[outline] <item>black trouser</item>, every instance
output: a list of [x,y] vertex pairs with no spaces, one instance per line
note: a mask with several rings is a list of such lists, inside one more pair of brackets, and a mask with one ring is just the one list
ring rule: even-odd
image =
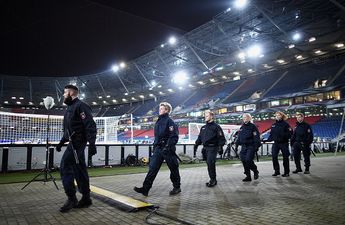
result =
[[295,142],[293,145],[293,154],[296,167],[297,170],[301,169],[301,163],[300,165],[301,155],[301,150],[303,153],[304,161],[306,169],[310,167],[310,159],[311,151],[310,146],[304,146],[299,142]]
[[180,180],[179,167],[179,163],[174,151],[167,151],[163,152],[161,148],[157,147],[154,151],[153,155],[150,158],[149,166],[149,170],[147,174],[143,184],[143,188],[147,191],[151,189],[153,182],[155,179],[157,175],[164,160],[166,161],[167,165],[170,170],[170,180],[172,181],[174,189],[175,188],[180,188]]
[[254,159],[256,151],[254,145],[242,145],[240,155],[241,160],[244,166],[245,174],[248,176],[250,176],[250,171],[251,169],[254,173],[258,172],[257,167],[254,162]]
[[283,160],[284,174],[288,174],[290,173],[289,162],[289,155],[290,155],[288,143],[274,143],[272,147],[272,158],[273,166],[275,173],[280,173],[280,168],[278,159],[279,151],[281,150],[283,156]]
[[73,145],[76,150],[79,161],[79,164],[76,164],[76,162],[73,151],[71,143],[68,145],[66,150],[63,155],[61,160],[60,171],[62,182],[66,195],[70,198],[75,198],[76,188],[74,183],[74,179],[76,180],[78,187],[79,191],[83,194],[83,196],[88,198],[90,195],[89,178],[85,161],[85,157],[84,150],[86,146],[86,142],[84,143],[73,143]]
[[206,149],[207,163],[208,169],[208,173],[211,181],[212,180],[216,180],[216,159],[218,152],[218,147],[203,147]]

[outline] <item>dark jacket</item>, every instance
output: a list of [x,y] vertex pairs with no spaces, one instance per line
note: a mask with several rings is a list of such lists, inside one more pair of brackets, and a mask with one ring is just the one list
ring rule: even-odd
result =
[[177,125],[174,122],[169,116],[169,114],[162,114],[164,115],[160,115],[155,125],[154,130],[155,139],[153,145],[155,146],[166,147],[170,149],[174,147],[177,143],[179,138],[179,133]]
[[273,141],[276,143],[288,143],[292,135],[292,129],[286,121],[282,120],[278,120],[272,125],[270,135],[268,139],[268,141]]
[[244,123],[241,127],[238,134],[238,138],[236,142],[237,145],[253,145],[255,149],[261,146],[260,138],[260,134],[257,128],[253,123],[249,122],[248,123]]
[[307,123],[303,121],[302,123],[297,122],[291,140],[291,145],[292,145],[296,142],[302,143],[306,145],[310,145],[313,141],[313,132],[311,126]]
[[87,141],[90,145],[94,145],[96,141],[97,130],[95,122],[91,113],[92,112],[90,106],[76,98],[72,102],[72,104],[67,106],[67,109],[64,115],[63,126],[64,134],[61,140],[62,143],[68,142],[70,134],[71,136],[74,131],[74,135],[72,136],[72,140],[78,142],[82,143]]
[[222,128],[216,123],[213,121],[211,122],[209,122],[205,125],[201,127],[200,132],[197,139],[195,143],[197,146],[202,144],[206,147],[213,147],[224,146],[226,142]]

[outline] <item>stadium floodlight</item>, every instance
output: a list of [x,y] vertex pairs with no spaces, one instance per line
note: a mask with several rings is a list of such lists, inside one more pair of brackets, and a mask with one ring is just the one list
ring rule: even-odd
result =
[[215,82],[216,81],[213,77],[212,79],[211,77],[210,82]]
[[313,42],[317,39],[314,37],[310,37],[309,40],[309,42]]
[[125,96],[129,96],[128,95],[127,91],[126,93],[124,93]]
[[133,100],[138,100],[134,97],[130,98]]
[[338,48],[340,48],[344,47],[344,43],[337,43],[334,45]]
[[192,88],[193,87],[195,86],[191,84],[187,85]]
[[234,7],[238,9],[242,9],[246,7],[248,3],[248,1],[246,0],[235,0],[234,3]]
[[162,44],[160,46],[161,48],[165,48],[163,47],[166,45]]
[[201,84],[199,85],[203,85],[206,84],[202,81],[198,81],[197,83]]
[[237,71],[233,72],[234,75],[239,75],[241,74]]
[[184,71],[180,71],[176,72],[173,76],[173,77],[172,81],[177,84],[183,84],[188,80],[188,76],[186,72]]
[[155,80],[152,80],[151,83],[152,86],[156,86],[156,84],[157,84]]
[[112,102],[116,103],[118,101],[115,99],[113,99]]
[[300,60],[304,58],[303,57],[302,55],[296,55],[296,57],[295,55],[296,59]]
[[123,98],[122,100],[123,102],[127,102],[127,99]]
[[245,59],[246,55],[245,52],[241,52],[238,54],[238,58],[243,59],[241,60]]
[[113,65],[112,67],[112,71],[115,73],[119,71],[119,69],[120,69],[118,65]]
[[29,102],[29,105],[33,105],[33,102]]
[[159,88],[160,88],[163,86],[161,85],[156,86]]
[[151,97],[155,96],[151,93],[148,95]]
[[19,101],[15,102],[18,104],[21,104],[21,102]]
[[92,102],[93,105],[97,105],[97,103],[96,102]]
[[20,100],[23,100],[25,98],[23,97],[19,97]]
[[220,71],[224,69],[224,67],[222,66],[215,68],[215,71]]
[[164,95],[164,93],[160,91],[159,93],[160,95]]
[[122,67],[122,69],[126,67],[126,63],[125,62],[121,62],[119,65],[121,69]]
[[100,99],[104,98],[102,96],[98,96],[99,100]]
[[140,98],[144,99],[144,95],[139,95]]
[[278,59],[277,62],[281,64],[285,63],[285,60],[281,59]]
[[302,36],[299,32],[295,32],[292,36],[292,39],[295,41],[299,41],[302,37]]
[[107,103],[104,99],[103,103],[106,104]]
[[169,92],[173,92],[173,90],[172,89],[168,89]]
[[14,100],[17,98],[14,96],[12,97],[10,98]]
[[321,54],[324,53],[320,50],[315,50],[315,54]]
[[262,53],[262,49],[260,45],[255,44],[255,45],[252,46],[248,48],[247,53],[248,57],[252,58],[259,57]]
[[176,44],[177,40],[176,37],[172,36],[168,39],[169,44],[172,45]]
[[9,102],[8,101],[4,101],[4,104],[8,104]]
[[291,44],[287,47],[290,49],[295,47],[295,45],[293,44]]
[[105,97],[109,98],[112,96],[108,95]]

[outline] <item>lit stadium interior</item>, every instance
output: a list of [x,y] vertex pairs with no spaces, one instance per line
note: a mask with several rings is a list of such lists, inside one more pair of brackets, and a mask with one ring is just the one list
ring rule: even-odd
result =
[[[1,33],[2,47],[0,73],[0,166],[2,173],[40,170],[46,168],[48,159],[51,169],[59,168],[63,152],[53,152],[63,134],[63,117],[67,107],[64,103],[64,86],[71,84],[79,87],[79,99],[90,105],[97,128],[97,153],[88,163],[88,167],[104,168],[140,165],[145,167],[154,149],[152,145],[155,139],[154,127],[159,117],[159,106],[161,102],[168,102],[173,106],[170,115],[178,127],[180,137],[175,152],[191,161],[202,158],[202,152],[193,151],[193,145],[205,121],[205,110],[212,110],[215,115],[215,120],[222,128],[228,143],[232,143],[233,133],[241,128],[243,113],[250,113],[262,139],[268,138],[277,111],[283,112],[288,116],[287,123],[294,129],[296,125],[296,113],[304,113],[306,123],[311,125],[314,137],[311,147],[313,153],[320,154],[340,155],[340,164],[344,164],[345,134],[344,118],[345,114],[345,0],[286,1],[247,0],[218,1],[226,6],[209,7],[210,12],[197,22],[176,26],[189,18],[183,7],[195,9],[201,17],[203,3],[217,4],[213,1],[176,2],[181,8],[171,8],[170,15],[166,8],[174,3],[163,4],[152,1],[141,13],[139,5],[135,7],[99,0],[78,0],[73,3],[53,1],[49,3],[38,2],[24,3],[21,7],[10,1],[1,3],[5,21]],[[59,57],[55,55],[52,45],[59,39],[67,39],[70,30],[70,39],[75,39],[75,52],[83,44],[92,45],[92,41],[99,42],[87,51]],[[189,216],[184,217],[193,224],[255,224],[254,220],[239,220],[232,223],[230,219],[201,221]],[[101,21],[90,26],[90,42],[78,41],[84,33],[74,36],[73,26],[79,26],[86,30],[91,19]],[[271,157],[272,143],[263,143],[256,157]],[[128,42],[118,41],[119,45],[107,50],[101,45],[102,39],[109,42],[116,36]],[[100,31],[124,28],[122,37],[120,31],[108,38]],[[53,97],[55,103],[52,109],[45,108],[44,99],[48,96]],[[318,223],[296,219],[293,224],[325,224],[327,220],[320,219]],[[235,153],[223,154],[220,159],[233,160]],[[329,224],[341,224],[345,220],[331,214],[339,221],[332,220]],[[164,13],[171,17],[176,17],[176,22],[164,21]],[[277,220],[263,220],[262,224],[282,224]],[[49,37],[56,35],[49,26],[64,34],[57,37]],[[340,189],[345,187],[344,178],[339,178]],[[162,12],[151,13],[148,7],[159,11],[161,6]],[[343,199],[339,210],[344,210],[345,203]],[[129,196],[125,190],[120,187],[120,193]],[[173,216],[181,218],[181,214],[173,211]],[[71,49],[60,49],[67,55]],[[93,29],[97,33],[98,39],[92,36]],[[170,205],[162,203],[167,212]],[[55,68],[48,68],[53,60]],[[9,219],[0,211],[0,217]],[[140,31],[146,29],[146,33],[141,36]],[[67,14],[64,20],[59,13]],[[41,10],[47,10],[42,14],[36,14]],[[132,164],[129,156],[135,156]],[[121,221],[117,224],[132,224]],[[97,61],[101,54],[105,56]],[[140,50],[134,51],[140,45]]]

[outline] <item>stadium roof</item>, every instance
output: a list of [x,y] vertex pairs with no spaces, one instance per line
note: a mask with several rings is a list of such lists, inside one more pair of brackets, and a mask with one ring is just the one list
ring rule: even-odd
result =
[[[69,77],[36,77],[26,76],[18,77],[1,75],[1,103],[7,102],[14,104],[18,98],[23,97],[26,105],[29,101],[36,105],[45,95],[60,96],[64,85],[68,83],[75,83],[81,87],[81,92],[88,103],[108,104],[121,103],[123,97],[127,101],[137,101],[168,93],[168,89],[176,90],[181,84],[172,83],[173,75],[177,72],[183,71],[189,76],[184,88],[198,88],[204,84],[222,82],[231,80],[238,76],[245,77],[295,65],[343,54],[345,50],[345,1],[325,0],[301,1],[287,1],[251,0],[246,7],[239,9],[231,5],[205,23],[188,32],[175,36],[176,43],[169,42],[168,37],[164,37],[152,50],[138,57],[125,61],[126,66],[122,69],[119,61],[115,68],[116,72],[110,69],[110,66],[104,71],[88,75],[74,74]],[[136,37],[135,42],[147,46],[140,38]],[[102,1],[90,3],[104,6]],[[97,52],[96,48],[91,52]]]

